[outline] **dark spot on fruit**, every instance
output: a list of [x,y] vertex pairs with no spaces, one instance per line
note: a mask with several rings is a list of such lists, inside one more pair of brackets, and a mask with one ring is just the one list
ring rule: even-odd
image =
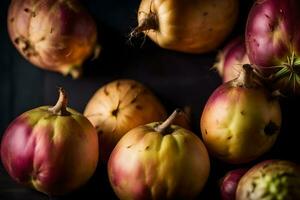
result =
[[146,151],[150,149],[150,146],[146,146],[145,151],[146,149]]
[[106,87],[105,86],[104,91],[105,95],[108,96],[109,94],[109,92],[108,92]]
[[245,111],[243,110],[239,113],[244,116],[245,115]]
[[131,148],[133,146],[131,145],[130,145],[125,148]]
[[232,136],[230,136],[226,138],[228,139],[226,140],[230,140],[232,137]]
[[117,81],[116,86],[116,87],[118,90],[121,84],[119,81]]
[[214,30],[211,28],[209,28],[209,32],[212,32]]
[[252,190],[254,193],[254,191],[256,187],[257,186],[255,182],[252,182],[251,186],[252,184]]
[[117,108],[115,109],[111,112],[113,116],[117,117],[118,113],[119,113],[119,109]]
[[51,33],[53,33],[54,29],[55,28],[51,27],[50,32]]
[[137,86],[137,84],[132,84],[130,87],[130,89],[135,89]]
[[98,130],[98,135],[102,135],[103,134],[103,130],[99,129],[101,130]]
[[137,108],[135,109],[142,110],[143,109],[142,106],[138,105],[134,106]]
[[266,14],[264,14],[266,18],[270,19],[270,16]]
[[205,129],[205,133],[207,136],[208,132],[207,129]]
[[25,8],[24,11],[27,13],[30,11],[29,8]]
[[13,23],[15,19],[12,17],[11,19],[10,17],[10,22]]
[[207,16],[208,14],[208,12],[203,12],[203,16]]
[[278,127],[274,122],[271,121],[265,126],[264,131],[266,135],[271,136],[275,134],[279,129],[279,125]]
[[20,41],[20,38],[15,38],[14,43],[18,45]]
[[137,100],[137,98],[133,98],[135,99],[132,99],[130,103],[132,104],[136,102]]
[[246,194],[247,198],[250,198],[250,191],[247,191],[247,196]]

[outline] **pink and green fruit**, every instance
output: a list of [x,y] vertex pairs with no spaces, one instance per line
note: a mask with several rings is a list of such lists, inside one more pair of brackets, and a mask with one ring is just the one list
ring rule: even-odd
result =
[[238,37],[227,44],[224,48],[218,55],[217,61],[214,66],[215,66],[223,80],[223,82],[227,82],[234,79],[238,77],[240,72],[242,71],[242,68],[243,64],[249,64],[249,60],[248,56],[246,52],[245,42],[243,37]]
[[204,142],[209,152],[218,158],[226,162],[233,163],[245,163],[253,160],[260,156],[270,149],[274,143],[280,130],[281,124],[281,110],[277,99],[272,96],[258,81],[250,65],[244,65],[239,77],[220,86],[213,92],[206,104],[201,117],[201,131]]
[[220,184],[220,188],[221,196],[222,200],[235,200],[236,190],[239,182],[242,177],[247,171],[247,169],[241,168],[242,169],[237,169],[229,171],[222,179]]
[[288,200],[300,200],[300,166],[297,164],[289,161],[279,160],[269,160],[258,164],[251,168],[241,179],[238,185],[236,193],[236,200],[260,200],[265,199]]
[[283,93],[300,94],[300,20],[299,22],[300,14],[300,0],[264,0],[262,1],[256,1],[249,13],[245,36],[248,55],[251,62],[262,75],[271,80],[274,89],[278,89]]
[[79,0],[40,0],[36,1],[30,0],[12,0],[8,12],[8,19],[7,19],[9,35],[15,46],[22,56],[35,65],[41,68],[53,71],[59,72],[65,75],[70,73],[75,79],[81,74],[81,66],[86,59],[96,50],[97,30],[96,23],[84,8],[80,4]]
[[58,102],[54,107],[44,106],[33,109],[24,113],[15,119],[9,126],[5,132],[1,144],[1,157],[3,165],[10,176],[19,183],[49,195],[61,195],[72,191],[86,183],[93,174],[96,168],[98,160],[98,139],[96,131],[90,122],[84,116],[72,109],[66,107],[67,103],[67,98],[63,89],[60,89],[60,96]]
[[156,122],[141,126],[131,130],[118,142],[111,155],[108,164],[108,173],[111,185],[118,197],[122,200],[126,200],[133,199],[138,200],[153,199],[157,200],[174,199],[194,199],[200,193],[206,182],[209,175],[210,165],[208,154],[204,145],[200,139],[193,133],[185,129],[175,125],[171,125],[179,111],[177,110],[164,122]]

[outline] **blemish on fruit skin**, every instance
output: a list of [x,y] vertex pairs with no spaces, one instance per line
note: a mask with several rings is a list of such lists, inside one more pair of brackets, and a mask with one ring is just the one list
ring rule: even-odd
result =
[[103,134],[103,130],[98,130],[98,135],[99,135]]
[[232,136],[228,136],[230,137],[227,137],[227,141],[228,140],[232,139]]
[[107,97],[108,95],[109,97],[109,93],[106,86],[104,89],[104,92]]
[[137,86],[137,84],[132,84],[130,87],[130,89],[135,89]]
[[143,110],[142,106],[138,105],[134,106],[137,108],[135,109],[142,110]]
[[132,104],[136,102],[137,100],[137,98],[135,98],[131,100],[130,104]]
[[264,131],[266,135],[271,136],[275,134],[279,129],[279,126],[277,125],[272,121],[271,121],[265,126]]
[[202,12],[204,13],[201,15],[206,16],[208,15],[208,12]]
[[205,129],[205,133],[207,136],[208,132],[207,129]]
[[121,84],[120,81],[117,81],[116,86],[116,87],[118,90]]
[[244,116],[245,115],[245,111],[243,110],[239,113]]

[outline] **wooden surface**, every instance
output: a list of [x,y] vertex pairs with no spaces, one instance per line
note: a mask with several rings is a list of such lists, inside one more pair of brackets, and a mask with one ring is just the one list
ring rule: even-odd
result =
[[[105,83],[120,78],[130,78],[140,81],[153,90],[170,112],[177,107],[182,107],[188,105],[192,107],[193,131],[199,135],[199,123],[200,115],[207,99],[212,92],[221,82],[216,72],[211,70],[217,51],[208,54],[198,55],[185,54],[161,49],[148,40],[140,48],[141,40],[136,40],[133,45],[129,45],[127,35],[136,24],[136,16],[139,0],[125,0],[121,1],[113,0],[82,0],[83,4],[90,10],[98,25],[100,40],[103,46],[103,51],[97,61],[86,61],[84,75],[80,80],[73,80],[69,77],[64,77],[59,74],[43,71],[33,66],[21,57],[11,44],[6,28],[6,16],[9,0],[0,0],[0,65],[1,69],[0,78],[0,107],[1,111],[0,132],[3,133],[9,122],[25,111],[43,105],[53,105],[57,97],[57,86],[64,86],[70,97],[69,106],[82,112],[88,100],[95,91]],[[297,118],[291,117],[299,113],[298,98],[282,100],[284,120],[282,132],[273,150],[258,160],[277,158],[288,159],[299,162],[299,146],[296,138],[299,133],[298,122]],[[50,197],[54,199],[116,199],[107,180],[105,165],[101,164],[99,169],[87,185],[72,193],[62,197]],[[0,200],[43,200],[51,198],[16,184],[8,176],[0,166]],[[233,169],[239,166],[229,166],[212,158],[211,162],[212,168],[209,180],[203,192],[199,195],[199,199],[218,199],[218,181],[228,169]],[[242,34],[247,14],[251,0],[242,2],[239,21],[229,39]],[[254,162],[245,166],[251,166]]]

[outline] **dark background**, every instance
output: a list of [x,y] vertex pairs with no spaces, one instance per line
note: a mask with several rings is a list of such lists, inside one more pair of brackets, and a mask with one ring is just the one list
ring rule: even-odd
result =
[[[0,89],[0,133],[2,134],[7,126],[15,117],[28,110],[43,105],[53,105],[57,97],[57,86],[63,86],[69,94],[69,106],[81,112],[94,92],[104,84],[119,78],[127,78],[134,79],[143,83],[151,89],[160,99],[170,112],[177,107],[191,106],[193,131],[199,135],[199,121],[201,113],[206,101],[211,93],[222,82],[215,70],[211,70],[217,51],[207,54],[195,55],[180,53],[159,48],[148,39],[141,48],[142,39],[135,39],[132,45],[128,43],[128,34],[136,25],[136,15],[140,0],[81,0],[93,16],[97,22],[100,41],[103,50],[98,60],[86,62],[83,77],[78,80],[74,80],[70,77],[64,77],[60,74],[44,71],[35,67],[22,58],[10,41],[6,28],[6,17],[9,0],[0,0],[0,7]],[[299,111],[297,98],[281,99],[284,118],[282,132],[272,151],[256,161],[244,166],[249,166],[261,160],[276,158],[287,159],[299,162],[299,149],[297,145],[297,134],[299,134],[296,115]],[[105,165],[100,165],[96,173],[87,185],[71,194],[61,197],[52,197],[52,199],[111,199],[115,198],[107,180]],[[26,188],[14,183],[0,166],[0,200],[48,199],[47,196]],[[240,166],[231,166],[211,158],[211,172],[209,180],[204,190],[198,198],[205,199],[219,199],[217,186],[219,178],[223,176],[227,170],[236,168]],[[227,41],[243,33],[248,11],[252,3],[251,0],[241,1],[239,20],[232,33],[227,39]]]

